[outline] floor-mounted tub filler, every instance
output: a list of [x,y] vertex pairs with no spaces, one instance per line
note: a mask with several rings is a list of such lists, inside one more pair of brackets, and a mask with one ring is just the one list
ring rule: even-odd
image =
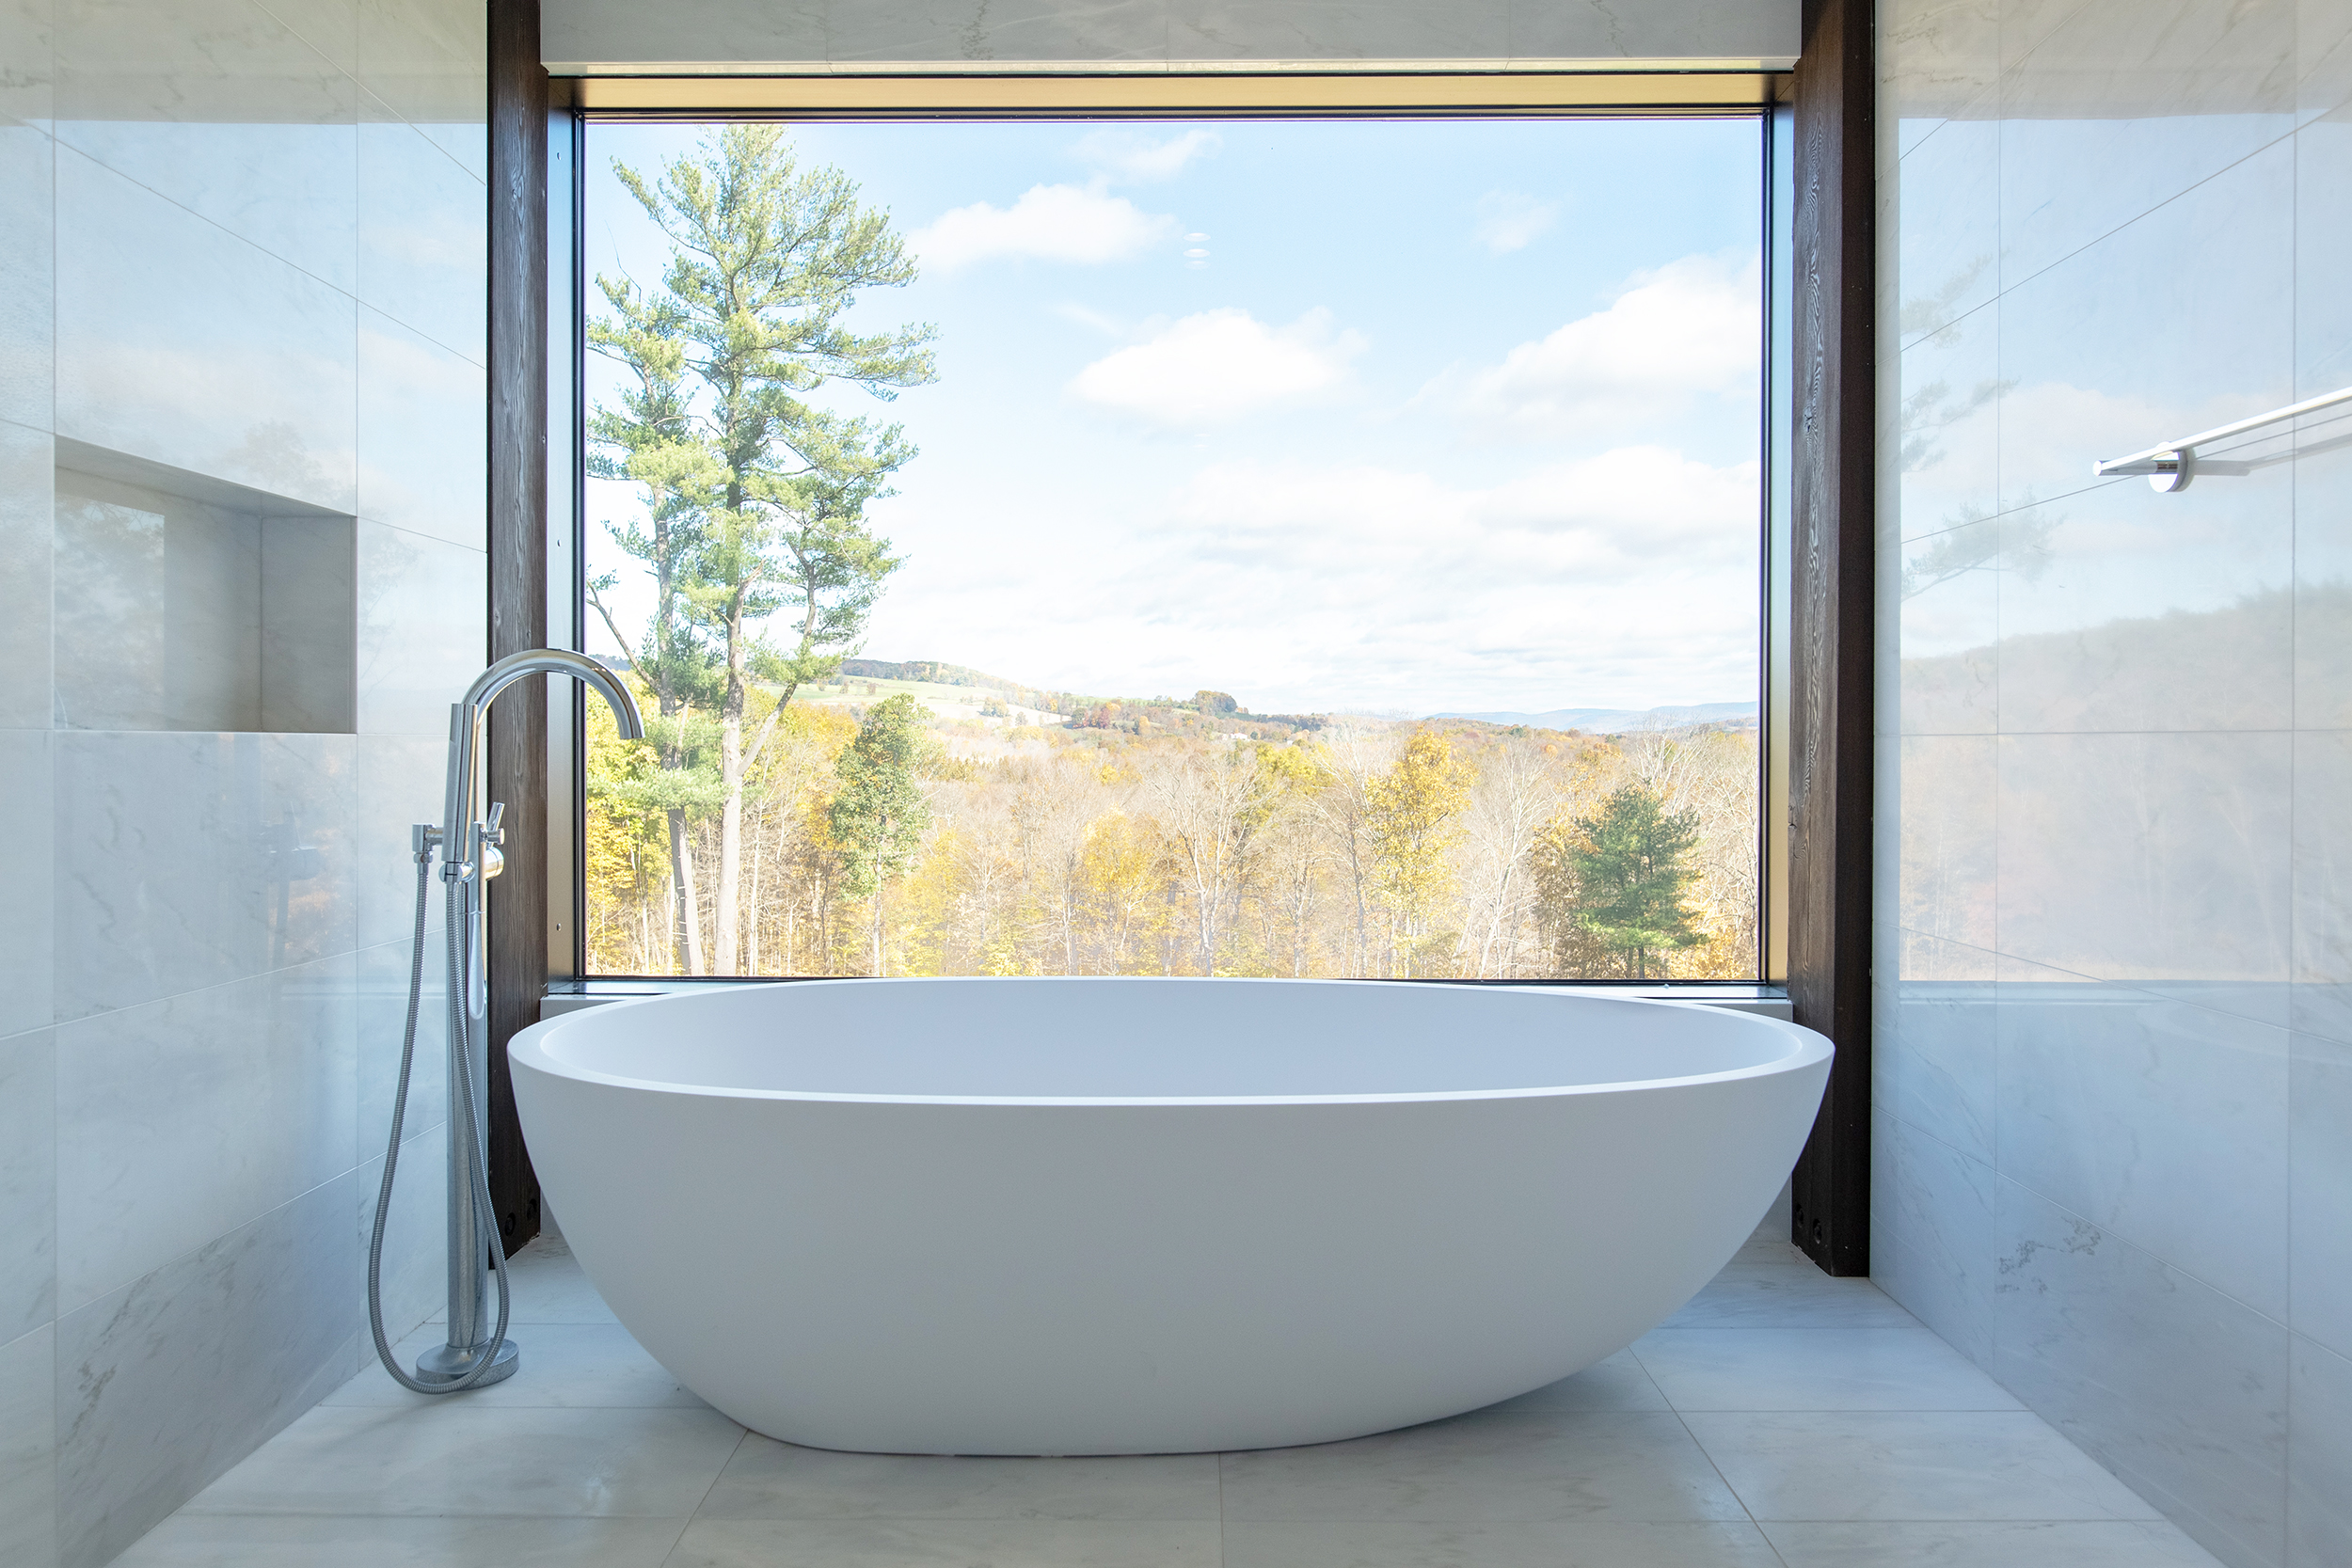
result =
[[1332,1441],[1454,1415],[1549,1384],[1623,1348],[1680,1307],[1728,1260],[1775,1197],[1814,1120],[1833,1051],[1819,1034],[1759,1016],[1699,1006],[1476,988],[1327,981],[1018,978],[818,981],[672,995],[580,1010],[523,1030],[509,1046],[516,1093],[536,1170],[580,1262],[625,1326],[690,1389],[747,1427],[797,1445],[902,1453],[1088,1454],[1223,1450]]
[[[508,1333],[510,1302],[504,1258],[487,1185],[488,980],[485,888],[503,868],[502,804],[486,802],[483,764],[487,712],[500,692],[533,675],[567,675],[598,691],[612,707],[619,735],[642,739],[643,721],[628,690],[612,672],[576,651],[539,649],[509,655],[484,672],[452,708],[442,824],[413,824],[410,842],[417,879],[406,1012],[390,1124],[366,1259],[365,1308],[378,1360],[394,1381],[418,1393],[446,1395],[492,1385],[513,1375],[519,1359]],[[449,1099],[446,1187],[447,1338],[419,1358],[413,1374],[397,1364],[384,1319],[380,1274],[388,1217],[398,1171],[418,1033],[426,952],[429,880],[437,855],[443,882],[446,1084]],[[499,1304],[494,1324],[486,1316],[488,1277],[495,1263]]]

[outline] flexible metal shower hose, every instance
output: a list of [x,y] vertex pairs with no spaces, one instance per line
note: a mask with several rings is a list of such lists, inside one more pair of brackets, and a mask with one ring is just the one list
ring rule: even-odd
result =
[[[474,1387],[493,1368],[509,1325],[511,1293],[503,1245],[500,1243],[483,1161],[475,1157],[468,1162],[475,1176],[473,1196],[480,1235],[487,1241],[500,1289],[496,1333],[476,1366],[463,1377],[446,1384],[426,1384],[405,1373],[395,1359],[384,1328],[380,1281],[382,1251],[400,1148],[420,1010],[431,854],[429,848],[417,856],[418,877],[411,968],[404,1037],[388,1148],[369,1249],[366,1297],[370,1324],[379,1360],[397,1384],[427,1396],[455,1393]],[[447,990],[452,1067],[457,1077],[463,1127],[452,1126],[451,1136],[464,1136],[473,1151],[481,1148],[470,1069],[470,1024],[462,976],[462,882],[448,882],[445,931],[448,961]]]

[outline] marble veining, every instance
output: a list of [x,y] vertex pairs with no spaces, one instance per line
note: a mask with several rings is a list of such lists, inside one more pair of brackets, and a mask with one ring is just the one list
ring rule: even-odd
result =
[[[2288,1037],[2282,1029],[2115,986],[2071,982],[2005,958],[1997,994],[1999,1158],[2002,1174],[2275,1319],[2286,1313],[2288,1263]],[[2231,1194],[2227,1204],[2209,1200],[2217,1191]]]
[[2204,1544],[2233,1561],[2277,1562],[2283,1560],[2283,1503],[2287,1451],[2287,1330],[2007,1179],[1998,1186],[1997,1375],[2031,1405]]
[[[481,490],[452,480],[483,439],[484,13],[456,0],[0,0],[0,798],[15,853],[0,918],[0,1560],[12,1568],[92,1568],[349,1374],[363,1334],[358,1282],[405,986],[406,824],[437,812],[443,705],[478,668],[484,640]],[[419,1104],[386,1263],[396,1334],[436,1308],[440,1294],[439,1092],[430,995]],[[406,715],[360,738],[354,666],[364,630],[383,693],[388,646],[428,643]],[[172,488],[162,500],[56,488],[60,461]],[[163,518],[163,552],[135,526],[107,533],[86,501]],[[439,566],[428,594],[387,537],[414,539]],[[424,472],[399,459],[402,449],[457,455]],[[364,551],[353,515],[362,503],[382,515]]]
[[1968,1157],[1989,1164],[1995,1157],[1998,1043],[1995,997],[1989,972],[1981,979],[1901,979],[1881,983],[1877,1010],[1892,1026],[1884,1055],[1877,1060],[1877,1096],[1893,1114]]
[[[2089,463],[2352,383],[2352,309],[2341,279],[2352,231],[2352,8],[2336,0],[1887,0],[1880,6],[1880,299],[1896,361],[1881,394],[1896,467],[1882,488],[1879,664],[1883,758],[1900,781],[1880,792],[1879,861],[1898,866],[1876,942],[1873,1273],[1885,1288],[2233,1565],[2352,1561],[2347,1407],[2341,1399],[2352,1191],[2339,1157],[2352,1037],[2352,961],[2340,869],[2352,696],[2352,457],[2333,419],[2261,433],[2206,456],[2250,466],[2160,497],[2137,480],[2094,481]],[[1792,1562],[1876,1560],[1829,1529],[1774,1539]],[[2006,1561],[2040,1547],[2006,1535],[1936,1545],[1936,1562]],[[1991,994],[1989,1041],[1966,996]]]
[[57,1367],[60,1561],[64,1568],[92,1568],[110,1560],[162,1516],[352,1374],[358,1363],[354,1321],[358,1265],[351,1219],[358,1172],[339,1178],[59,1320]]
[[1957,1350],[1988,1370],[1995,1364],[1996,1336],[1993,1311],[1995,1276],[1995,1178],[1990,1162],[1971,1158],[1882,1109],[1874,1116],[1872,1149],[1873,1279]]
[[57,1140],[60,1307],[70,1311],[351,1170],[358,1164],[354,959],[348,954],[70,1023],[58,1030]]
[[354,948],[349,853],[355,740],[352,736],[91,732],[57,736],[59,878],[56,902],[59,1017],[68,1021],[316,960]]

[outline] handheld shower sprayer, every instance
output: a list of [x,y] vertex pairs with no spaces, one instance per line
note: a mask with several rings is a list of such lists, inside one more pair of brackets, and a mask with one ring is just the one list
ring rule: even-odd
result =
[[[612,707],[623,738],[643,739],[643,718],[626,687],[606,667],[577,652],[545,649],[514,654],[491,665],[452,708],[444,822],[412,826],[411,847],[417,869],[417,892],[407,1008],[390,1131],[368,1256],[367,1306],[377,1354],[394,1381],[418,1393],[453,1393],[501,1381],[516,1370],[517,1351],[507,1336],[512,1295],[486,1181],[487,973],[485,888],[504,868],[503,802],[484,803],[481,762],[489,704],[510,684],[536,674],[567,674],[596,690]],[[421,1001],[430,866],[437,849],[444,886],[449,1116],[447,1341],[420,1356],[413,1377],[397,1364],[383,1324],[380,1274],[386,1225],[400,1149]],[[499,1306],[494,1328],[484,1323],[489,1271],[496,1266]]]

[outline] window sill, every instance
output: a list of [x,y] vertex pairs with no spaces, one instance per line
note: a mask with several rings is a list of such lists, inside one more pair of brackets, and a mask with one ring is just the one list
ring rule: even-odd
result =
[[[1697,1003],[1791,1021],[1790,1003],[1784,989],[1752,982],[1727,981],[1689,981],[1677,983],[1606,982],[1518,982],[1499,985],[1497,989]],[[755,979],[621,978],[559,982],[548,986],[540,1005],[541,1022],[612,1002],[725,986],[796,983],[783,978],[768,977]],[[1477,984],[1482,982],[1427,981],[1391,983]]]

